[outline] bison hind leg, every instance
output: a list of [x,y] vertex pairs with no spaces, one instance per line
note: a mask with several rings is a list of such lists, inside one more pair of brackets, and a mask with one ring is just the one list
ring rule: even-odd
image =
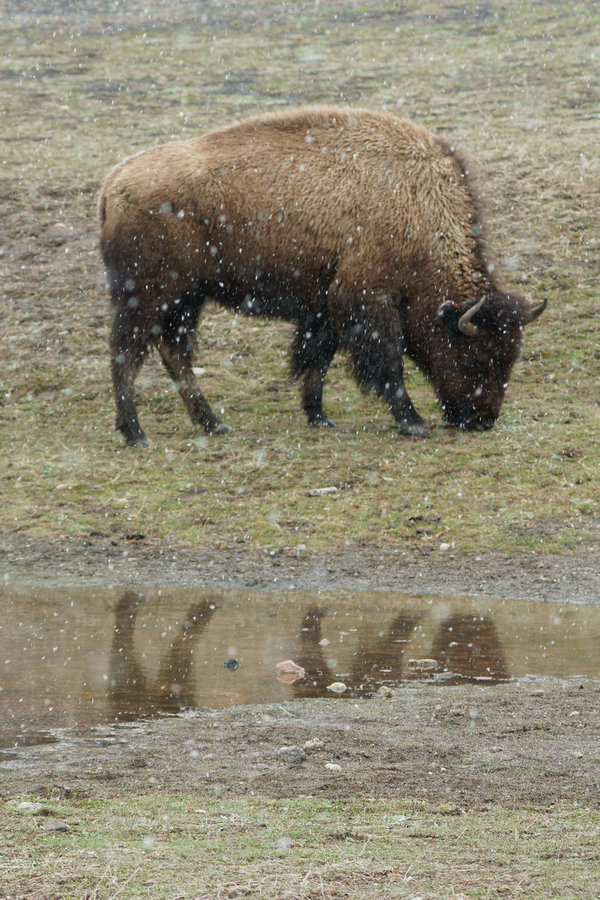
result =
[[322,316],[318,315],[307,322],[302,322],[296,332],[291,350],[291,373],[294,378],[303,377],[302,392],[302,405],[310,425],[318,427],[335,427],[333,423],[326,414],[322,405],[322,393],[325,376],[338,346],[338,341],[324,322]]
[[124,435],[127,445],[131,447],[148,447],[148,441],[138,419],[134,392],[135,380],[149,349],[148,335],[142,327],[142,322],[127,309],[119,309],[115,315],[110,338],[111,350],[111,364],[113,385],[117,410],[116,427]]
[[207,433],[215,435],[227,433],[230,429],[216,417],[199,387],[192,368],[196,326],[204,300],[204,294],[199,290],[187,292],[171,306],[165,315],[160,332],[156,342],[163,364],[176,385],[189,414],[192,423],[201,425]]

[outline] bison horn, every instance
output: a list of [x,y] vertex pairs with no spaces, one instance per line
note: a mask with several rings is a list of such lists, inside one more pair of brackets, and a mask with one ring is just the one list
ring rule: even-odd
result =
[[486,299],[485,294],[481,299],[471,306],[463,313],[458,322],[458,329],[467,336],[472,337],[477,334],[477,327],[470,321],[473,317],[481,308]]
[[536,319],[542,314],[545,309],[547,305],[547,297],[542,302],[534,307],[530,307],[529,311],[522,325],[528,325]]

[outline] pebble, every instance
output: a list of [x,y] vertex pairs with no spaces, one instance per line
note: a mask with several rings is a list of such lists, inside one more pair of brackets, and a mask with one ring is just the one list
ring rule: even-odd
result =
[[327,690],[331,691],[335,693],[342,693],[347,690],[347,686],[342,682],[335,682],[327,686]]
[[393,692],[391,688],[386,685],[381,685],[376,692],[379,697],[389,698],[393,696]]
[[306,759],[306,754],[302,748],[298,746],[281,746],[277,752],[277,757],[281,760],[288,763],[299,763]]
[[45,831],[50,832],[65,832],[69,831],[69,825],[65,822],[61,820],[57,819],[49,819],[45,822],[43,827]]
[[240,663],[234,658],[230,658],[225,662],[223,664],[224,667],[231,670],[236,670],[240,667]]
[[409,659],[407,665],[411,668],[417,671],[430,671],[436,669],[439,665],[437,660],[428,658],[421,659]]
[[306,741],[303,746],[303,750],[315,750],[320,749],[324,746],[323,741],[317,738],[313,738]]
[[305,669],[297,664],[293,660],[289,659],[276,664],[277,679],[285,683],[292,684],[296,681],[305,677]]
[[43,810],[47,810],[47,807],[40,803],[28,801],[24,801],[19,804],[18,808],[23,811],[28,812],[35,815],[39,813]]
[[324,766],[325,769],[332,772],[340,772],[342,769],[341,765],[333,763],[326,763]]

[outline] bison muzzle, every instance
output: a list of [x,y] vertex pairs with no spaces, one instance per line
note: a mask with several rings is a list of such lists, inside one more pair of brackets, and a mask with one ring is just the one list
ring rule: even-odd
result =
[[520,295],[502,292],[486,259],[477,199],[463,161],[451,146],[416,123],[381,113],[353,109],[310,108],[249,119],[194,139],[166,144],[130,157],[111,171],[100,193],[101,247],[115,311],[111,336],[112,372],[117,408],[117,425],[131,446],[148,443],[138,420],[134,395],[135,377],[153,345],[178,388],[192,420],[213,435],[227,431],[198,387],[192,368],[193,343],[199,315],[207,297],[247,314],[278,317],[297,324],[291,350],[291,374],[302,379],[302,404],[310,425],[333,425],[321,406],[324,377],[338,347],[345,352],[358,384],[384,398],[402,433],[419,437],[427,432],[407,393],[403,379],[403,354],[410,356],[431,381],[447,421],[462,428],[488,429],[497,419],[512,366],[519,355],[523,328],[541,313],[546,303],[533,307]]

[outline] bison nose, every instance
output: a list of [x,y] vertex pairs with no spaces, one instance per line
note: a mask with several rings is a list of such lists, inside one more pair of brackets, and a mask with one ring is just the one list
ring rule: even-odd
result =
[[488,430],[492,428],[495,422],[495,417],[489,416],[484,418],[480,418],[475,426],[477,430],[483,431]]

